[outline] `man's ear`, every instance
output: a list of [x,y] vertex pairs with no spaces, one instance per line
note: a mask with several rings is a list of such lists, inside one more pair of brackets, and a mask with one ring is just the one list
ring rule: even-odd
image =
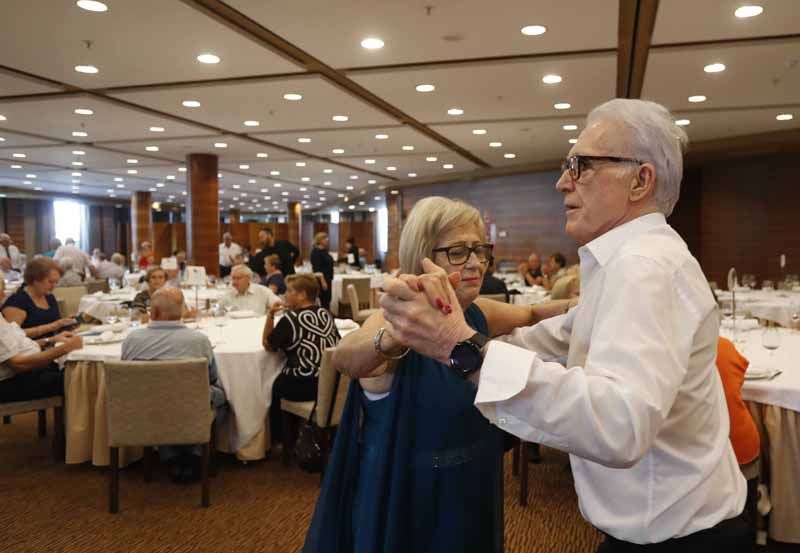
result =
[[654,166],[649,163],[641,164],[633,177],[633,181],[629,191],[629,199],[633,202],[637,202],[647,198],[655,193],[655,179],[656,175]]

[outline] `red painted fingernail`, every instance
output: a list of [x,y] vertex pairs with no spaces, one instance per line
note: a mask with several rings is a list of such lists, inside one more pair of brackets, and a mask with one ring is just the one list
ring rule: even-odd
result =
[[424,286],[422,282],[418,282],[417,286],[418,290],[418,291],[422,292],[425,290]]
[[444,305],[443,310],[446,315],[448,315],[452,313],[452,309],[451,305]]
[[444,304],[438,297],[436,300],[436,305],[440,310],[444,310]]

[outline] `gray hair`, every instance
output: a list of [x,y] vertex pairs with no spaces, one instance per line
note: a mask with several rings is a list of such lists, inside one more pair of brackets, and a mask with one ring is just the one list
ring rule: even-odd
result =
[[227,238],[231,238],[232,240],[232,234],[229,232],[225,232],[223,235],[223,240]]
[[125,258],[122,254],[118,253],[114,253],[111,257],[111,262],[117,265],[121,266],[125,263]]
[[6,233],[0,233],[0,241],[4,241],[6,240],[10,241],[11,240],[10,235],[9,235]]
[[477,209],[459,200],[454,200],[439,196],[432,196],[418,201],[411,210],[403,228],[399,245],[399,252],[400,268],[403,273],[419,274],[423,273],[422,264],[424,257],[432,257],[432,251],[440,235],[454,228],[472,225],[477,230],[481,240],[485,240],[485,229],[483,221]]
[[165,286],[155,292],[151,298],[150,305],[152,315],[155,310],[158,310],[159,316],[159,320],[180,320],[183,314],[184,300],[183,292],[178,288]]
[[231,274],[235,273],[233,272],[246,274],[247,276],[252,278],[253,272],[247,265],[243,264],[238,264],[233,267],[231,271]]
[[593,109],[587,117],[586,126],[588,127],[600,120],[610,121],[622,125],[626,131],[626,142],[627,154],[643,162],[652,163],[655,167],[656,179],[655,200],[658,210],[666,216],[670,215],[679,198],[683,169],[683,156],[688,143],[688,138],[684,130],[676,124],[668,109],[657,103],[643,100],[618,98],[609,101]]

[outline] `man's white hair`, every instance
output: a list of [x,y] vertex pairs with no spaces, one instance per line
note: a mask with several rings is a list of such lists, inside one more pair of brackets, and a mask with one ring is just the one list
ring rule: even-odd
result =
[[253,272],[247,265],[243,264],[238,264],[233,267],[230,274],[236,273],[240,273],[245,274],[249,277],[252,277]]
[[626,133],[626,152],[619,152],[618,155],[627,155],[643,162],[651,163],[655,166],[656,178],[655,200],[658,210],[666,216],[670,215],[679,198],[683,169],[683,156],[688,143],[688,138],[684,130],[676,124],[668,109],[657,103],[643,100],[618,98],[607,102],[593,109],[588,115],[586,125],[588,127],[601,120],[608,121],[621,125]]
[[231,238],[232,240],[232,234],[229,232],[225,232],[223,235],[223,240],[227,238]]

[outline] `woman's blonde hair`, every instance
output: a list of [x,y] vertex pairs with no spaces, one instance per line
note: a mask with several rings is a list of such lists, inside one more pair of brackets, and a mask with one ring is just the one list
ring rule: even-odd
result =
[[399,257],[401,273],[418,274],[423,273],[422,264],[424,257],[432,257],[434,248],[439,237],[452,229],[464,226],[473,226],[477,230],[481,240],[486,241],[485,226],[478,210],[462,201],[438,196],[433,196],[421,200],[414,205],[406,221],[401,235],[399,247]]
[[324,232],[318,232],[314,237],[313,242],[315,246],[319,246],[322,241],[329,236],[328,235],[328,234]]

